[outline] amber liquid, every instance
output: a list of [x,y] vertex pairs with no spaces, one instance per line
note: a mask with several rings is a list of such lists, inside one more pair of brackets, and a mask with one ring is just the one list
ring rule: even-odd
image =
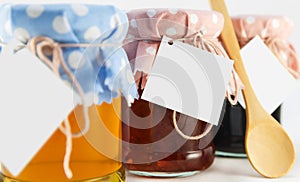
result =
[[[199,145],[203,140],[187,140],[182,138],[178,133],[174,132],[174,127],[172,118],[173,112],[172,110],[166,109],[158,105],[152,104],[146,101],[139,99],[134,102],[130,108],[126,107],[125,102],[122,108],[123,127],[123,140],[129,143],[123,145],[123,160],[127,169],[135,174],[144,175],[140,172],[166,173],[171,175],[169,176],[164,174],[160,177],[166,176],[167,177],[176,177],[174,174],[188,172],[205,170],[214,162],[214,144],[210,143],[199,150]],[[186,116],[177,113],[178,125],[184,133],[189,133],[192,135],[198,135],[204,131],[207,125],[205,122]],[[148,149],[136,147],[134,144],[149,144],[154,143],[166,137],[167,136],[171,136],[171,141],[167,143],[162,142],[155,149],[150,144]],[[138,128],[134,126],[140,125],[144,125],[144,128]],[[165,153],[160,151],[169,151],[172,153]],[[173,148],[177,148],[178,149],[172,152]],[[160,160],[153,161],[156,158]],[[152,175],[156,177],[160,175]]]
[[[34,182],[38,181],[49,182],[86,181],[93,179],[92,181],[124,181],[124,171],[122,171],[122,163],[115,161],[121,157],[120,143],[116,142],[115,139],[106,136],[105,138],[101,137],[101,133],[103,133],[105,128],[103,127],[99,127],[99,122],[103,122],[104,126],[116,137],[120,138],[121,132],[121,126],[118,112],[120,112],[120,98],[114,100],[114,104],[107,104],[105,103],[100,106],[91,106],[89,109],[90,125],[90,129],[87,134],[92,140],[85,138],[87,137],[74,138],[72,152],[70,162],[70,167],[73,173],[72,179],[67,178],[64,172],[63,165],[63,161],[66,148],[66,136],[58,129],[27,166],[20,175],[16,177],[12,176],[7,169],[3,166],[2,171],[7,178],[3,181],[15,181],[15,180],[9,180],[9,178],[15,179],[18,181],[25,181]],[[80,124],[83,117],[82,110],[79,106],[69,116],[72,132],[76,132],[80,131]],[[114,155],[116,160],[114,160],[103,155],[89,141],[98,142]],[[91,137],[95,137],[94,141]]]

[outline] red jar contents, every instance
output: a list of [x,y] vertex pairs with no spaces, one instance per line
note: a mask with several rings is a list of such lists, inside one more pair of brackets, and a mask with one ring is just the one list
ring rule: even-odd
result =
[[[174,111],[165,108],[155,104],[150,103],[144,100],[139,99],[134,102],[131,108],[124,106],[125,100],[123,104],[123,140],[127,142],[127,145],[123,145],[123,156],[126,168],[135,174],[147,175],[147,171],[148,173],[155,172],[166,173],[167,176],[182,176],[191,175],[201,170],[207,169],[213,162],[215,149],[212,143],[208,144],[205,148],[199,150],[199,147],[201,140],[187,140],[182,137],[175,131],[172,118]],[[193,136],[203,133],[208,124],[205,122],[177,113],[176,117],[178,121],[178,125],[182,132],[191,134]],[[131,126],[138,122],[144,122],[144,129],[132,127]],[[131,144],[148,144],[149,148],[141,147],[141,150],[137,150],[137,146]],[[213,135],[208,134],[208,136],[204,139],[211,141]],[[174,142],[163,141],[167,136]],[[150,148],[152,143],[161,143],[157,145],[153,145],[154,148]],[[148,174],[151,176],[156,176],[153,174]],[[156,147],[159,151],[154,150]],[[142,93],[140,88],[140,93]]]

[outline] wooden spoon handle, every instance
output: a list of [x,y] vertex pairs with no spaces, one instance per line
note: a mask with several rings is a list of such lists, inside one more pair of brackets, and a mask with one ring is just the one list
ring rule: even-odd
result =
[[[245,87],[245,89],[243,89],[243,93],[245,98],[246,107],[250,109],[250,108],[254,108],[254,109],[258,107],[262,108],[256,96],[248,78],[245,68],[243,64],[241,55],[240,54],[240,49],[239,45],[234,29],[232,22],[227,10],[224,0],[210,0],[210,5],[212,9],[218,11],[223,14],[225,21],[224,27],[221,34],[221,38],[225,47],[226,50],[230,58],[234,60],[234,67],[238,74]],[[251,107],[249,106],[251,103]]]

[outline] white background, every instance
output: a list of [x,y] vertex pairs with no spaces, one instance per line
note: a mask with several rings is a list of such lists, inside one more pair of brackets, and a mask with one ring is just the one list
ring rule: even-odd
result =
[[[230,15],[251,14],[258,14],[285,15],[294,21],[295,25],[293,33],[290,40],[295,46],[296,50],[300,53],[300,13],[299,6],[296,5],[298,1],[294,0],[226,0]],[[70,3],[84,3],[111,4],[115,5],[121,9],[126,10],[141,8],[175,8],[198,9],[202,9],[209,10],[209,5],[208,0],[100,0],[65,0],[61,1],[55,0],[43,0],[13,0],[14,3],[34,3],[38,2],[49,3],[61,3],[65,2]],[[248,162],[244,160],[223,159],[217,158],[215,165],[208,170],[199,175],[192,177],[193,178],[178,179],[178,181],[206,181],[210,182],[217,181],[228,181],[232,182],[237,181],[268,181],[267,179],[259,178],[255,172],[251,168]],[[299,105],[300,101],[300,81],[299,83],[299,87],[294,93],[290,95],[284,104],[282,123],[292,138],[295,143],[297,151],[298,152],[300,148],[300,136],[299,132],[300,122],[300,109]],[[290,182],[295,181],[300,182],[300,161],[296,159],[296,163],[290,174],[285,177],[280,179],[270,180],[271,181],[285,181]],[[127,181],[131,182],[142,181],[162,181],[151,179],[137,178],[129,176]],[[7,0],[0,0],[0,2],[12,2]],[[171,181],[170,179],[164,181]]]

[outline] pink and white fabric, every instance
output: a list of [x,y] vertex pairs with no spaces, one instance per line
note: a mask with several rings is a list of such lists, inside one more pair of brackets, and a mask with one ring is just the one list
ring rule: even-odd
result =
[[247,44],[250,40],[256,36],[260,36],[277,57],[282,64],[295,78],[299,78],[300,74],[300,68],[297,56],[294,48],[292,44],[288,40],[292,32],[293,24],[291,20],[286,17],[282,16],[267,16],[255,15],[257,16],[249,15],[242,16],[232,17],[232,21],[238,38],[241,46],[242,47]]
[[[193,44],[193,39],[189,39],[201,31],[201,40],[212,43],[214,48],[213,47],[215,53],[228,56],[218,40],[218,38],[222,30],[224,22],[223,15],[217,12],[211,11],[188,10],[178,9],[141,9],[139,10],[134,10],[127,13],[130,25],[127,37],[128,40],[134,40],[125,46],[126,51],[133,68],[137,82],[139,82],[142,73],[144,75],[141,87],[143,88],[145,84],[147,75],[150,73],[155,56],[160,44],[161,39],[165,35],[173,39],[180,39],[187,43]],[[235,86],[236,86],[235,74],[231,80],[231,90],[237,90]]]

